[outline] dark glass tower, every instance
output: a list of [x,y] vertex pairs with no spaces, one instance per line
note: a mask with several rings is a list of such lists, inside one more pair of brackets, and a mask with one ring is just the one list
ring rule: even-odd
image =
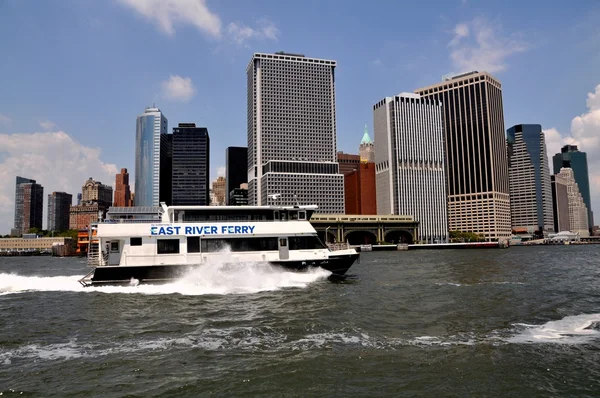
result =
[[19,234],[27,233],[30,228],[35,228],[42,229],[43,213],[43,187],[34,180],[16,176],[16,182],[15,205],[15,223],[14,221],[15,232]]
[[63,231],[69,229],[69,224],[70,208],[72,204],[72,195],[64,192],[54,192],[48,195],[48,224],[47,229],[50,231]]
[[593,214],[591,205],[590,190],[587,156],[586,152],[579,151],[577,145],[566,145],[561,148],[561,153],[558,153],[553,156],[553,170],[554,174],[559,174],[562,167],[567,167],[573,169],[574,177],[588,211],[588,220],[590,233],[594,224],[593,219]]
[[247,147],[228,147],[226,150],[226,189],[225,196],[227,205],[230,205],[230,198],[229,198],[231,191],[237,188],[240,188],[240,184],[246,183],[248,182],[247,175],[248,163],[247,154],[248,152]]
[[540,124],[519,124],[507,129],[507,136],[509,171],[509,177],[511,200],[511,222],[513,230],[524,229],[536,231],[540,234],[544,232],[554,232],[554,224],[552,206],[552,195],[549,168],[544,134]]
[[168,205],[173,205],[173,182],[172,178],[173,170],[173,134],[161,134],[160,141],[161,142],[160,149],[160,167],[159,178],[160,182],[159,195],[159,202],[163,202]]
[[173,128],[172,147],[172,205],[209,205],[209,136],[207,128],[203,127],[198,127],[193,123],[180,123],[177,127]]

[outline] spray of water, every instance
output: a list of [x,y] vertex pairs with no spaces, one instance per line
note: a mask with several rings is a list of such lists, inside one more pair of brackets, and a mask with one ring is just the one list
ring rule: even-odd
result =
[[199,265],[181,278],[171,283],[159,285],[145,285],[134,279],[126,286],[82,287],[77,281],[84,275],[45,277],[0,273],[0,295],[39,291],[101,292],[105,293],[170,294],[197,295],[216,294],[245,294],[277,290],[285,288],[304,288],[316,281],[326,279],[331,273],[320,268],[311,269],[306,272],[296,272],[285,270],[267,263],[247,262],[229,263],[225,261]]
[[542,325],[516,324],[515,326],[519,328],[523,328],[520,333],[509,339],[510,343],[548,343],[571,344],[581,344],[600,339],[600,331],[597,329],[600,322],[600,314],[581,314],[583,315],[568,316],[556,321],[550,321]]

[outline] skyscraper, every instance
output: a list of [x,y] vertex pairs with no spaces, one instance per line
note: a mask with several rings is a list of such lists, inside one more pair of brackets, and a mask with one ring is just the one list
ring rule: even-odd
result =
[[502,91],[500,82],[487,73],[475,71],[455,76],[443,77],[443,82],[414,91],[427,98],[434,98],[442,103],[444,128],[447,181],[449,229],[480,234],[488,241],[511,238],[510,195],[508,172],[507,147],[505,137],[502,97]]
[[344,213],[343,175],[339,174],[336,153],[335,74],[336,61],[311,58],[300,55],[280,52],[275,54],[254,53],[247,68],[248,120],[248,199],[250,205],[294,205],[298,202],[304,205],[317,204],[321,213]]
[[209,190],[209,136],[207,128],[202,127],[198,127],[193,123],[179,123],[178,127],[173,128],[172,149],[172,205],[209,205],[210,201]]
[[574,172],[571,168],[565,167],[560,169],[560,172],[554,177],[563,179],[567,186],[570,229],[571,232],[578,233],[582,236],[586,237],[590,235],[588,227],[588,210],[582,195],[579,190],[575,177]]
[[160,180],[160,175],[161,135],[167,134],[167,126],[168,122],[166,118],[158,108],[152,107],[146,107],[144,114],[138,116],[136,126],[135,192],[137,206],[159,206]]
[[18,234],[26,233],[31,228],[35,228],[42,229],[43,217],[43,187],[34,180],[16,176],[15,206],[15,213],[14,232]]
[[552,175],[551,178],[552,193],[554,226],[555,232],[570,231],[569,203],[568,188],[567,180],[558,175]]
[[72,195],[64,192],[54,192],[48,195],[48,224],[47,229],[50,231],[63,231],[69,229],[69,224],[70,208],[72,204]]
[[554,232],[554,227],[551,182],[544,134],[540,124],[520,124],[507,129],[508,160],[509,170],[509,180],[511,204],[511,225],[513,230],[524,229],[531,233],[537,232],[539,234]]
[[226,204],[230,205],[230,194],[232,190],[239,189],[241,184],[247,183],[248,179],[248,152],[247,147],[228,147],[226,150],[226,173],[225,177],[226,189],[225,188]]
[[163,202],[168,205],[173,205],[173,134],[161,134],[160,162],[159,183],[160,184],[159,193],[159,202]]
[[377,214],[411,215],[419,222],[418,241],[425,243],[437,243],[446,242],[448,238],[448,226],[447,217],[442,115],[442,104],[432,97],[422,97],[416,94],[403,93],[394,97],[386,97],[373,106],[375,140],[377,144],[375,151],[377,203]]
[[575,180],[588,210],[588,222],[590,233],[594,224],[593,215],[591,204],[589,176],[586,152],[579,151],[577,145],[566,145],[561,148],[561,153],[558,153],[553,156],[553,170],[554,174],[558,174],[563,167],[571,168],[573,171]]
[[114,197],[114,206],[119,207],[131,207],[132,205],[131,195],[129,183],[129,176],[128,172],[126,168],[122,168],[119,174],[116,175],[116,179]]
[[98,221],[99,217],[104,217],[108,209],[113,204],[113,191],[112,187],[95,180],[91,176],[82,187],[82,191],[81,200],[77,206],[71,206],[69,212],[69,229],[78,229],[89,228],[90,225]]
[[212,191],[214,199],[214,202],[211,201],[211,205],[221,206],[225,205],[225,200],[226,196],[226,180],[224,176],[220,176],[212,182]]
[[99,181],[95,181],[91,176],[82,187],[82,204],[87,204],[96,203],[103,207],[107,208],[111,206],[113,201],[113,190],[111,186],[103,184]]

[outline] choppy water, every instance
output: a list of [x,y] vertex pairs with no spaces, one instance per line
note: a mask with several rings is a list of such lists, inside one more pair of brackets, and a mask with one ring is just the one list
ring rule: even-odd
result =
[[330,282],[324,270],[304,274],[285,272],[257,263],[238,268],[213,266],[196,272],[178,283],[161,286],[82,288],[76,280],[88,271],[80,259],[34,258],[0,258],[0,392],[6,396],[146,396],[488,396],[523,397],[546,396],[600,396],[600,246],[515,247],[505,250],[468,250],[364,253],[344,282]]

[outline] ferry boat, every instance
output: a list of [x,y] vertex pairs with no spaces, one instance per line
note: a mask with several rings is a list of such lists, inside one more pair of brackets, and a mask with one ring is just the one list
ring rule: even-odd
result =
[[291,270],[302,271],[312,267],[320,267],[331,272],[333,276],[343,276],[360,255],[352,248],[333,251],[323,244],[309,221],[317,206],[171,206],[161,203],[161,207],[150,207],[110,208],[105,220],[101,220],[90,228],[90,244],[88,252],[88,265],[94,269],[79,281],[83,286],[114,285],[123,285],[143,283],[165,283],[179,279],[188,272],[208,263],[234,263],[244,267],[244,262],[264,262]]

